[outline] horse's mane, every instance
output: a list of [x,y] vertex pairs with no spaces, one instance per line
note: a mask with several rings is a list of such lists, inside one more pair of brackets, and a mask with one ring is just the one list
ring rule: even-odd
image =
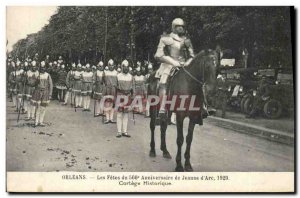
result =
[[191,65],[195,64],[199,65],[203,65],[203,60],[206,59],[204,58],[212,55],[216,55],[216,52],[214,50],[210,49],[205,49],[207,50],[202,50],[198,53],[195,56],[190,64]]

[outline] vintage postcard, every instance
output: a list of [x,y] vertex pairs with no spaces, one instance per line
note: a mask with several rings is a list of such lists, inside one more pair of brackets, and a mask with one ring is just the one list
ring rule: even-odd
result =
[[295,189],[295,105],[294,18],[294,7],[249,6],[49,6],[6,6],[6,192],[159,192],[163,193],[184,192],[276,192],[293,193]]

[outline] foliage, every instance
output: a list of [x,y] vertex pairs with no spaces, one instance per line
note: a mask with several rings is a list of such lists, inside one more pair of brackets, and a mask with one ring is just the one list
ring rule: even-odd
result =
[[[291,27],[290,12],[293,11],[290,7],[191,7],[187,6],[175,7],[154,7],[149,6],[139,7],[127,7],[123,6],[115,7],[83,7],[65,6],[58,8],[57,12],[52,16],[48,24],[35,34],[28,35],[26,39],[19,40],[14,46],[12,54],[23,59],[27,55],[33,56],[37,51],[42,58],[48,53],[53,60],[57,59],[59,55],[63,55],[67,62],[88,62],[95,63],[102,59],[106,61],[111,58],[118,62],[125,58],[133,59],[133,61],[150,59],[152,61],[161,34],[171,32],[171,23],[174,18],[179,17],[183,18],[186,22],[187,35],[191,38],[196,52],[206,48],[215,48],[218,44],[224,49],[231,49],[236,59],[240,60],[243,48],[247,48],[249,52],[249,63],[253,67],[265,66],[271,64],[276,67],[279,60],[283,66],[292,67]],[[107,15],[107,44],[105,52],[105,41],[106,13]],[[131,39],[131,33],[134,46],[132,55],[130,49]]]

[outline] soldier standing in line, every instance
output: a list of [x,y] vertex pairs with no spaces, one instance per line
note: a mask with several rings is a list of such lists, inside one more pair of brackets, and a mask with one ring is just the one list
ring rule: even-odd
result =
[[144,110],[146,102],[145,99],[145,77],[141,72],[141,68],[140,66],[136,68],[136,75],[134,77],[134,85],[135,97],[137,97],[141,98],[142,103],[143,104],[136,107],[134,107],[138,109],[133,109],[135,110],[139,113],[142,114]]
[[67,90],[64,101],[63,105],[67,105],[70,93],[71,93],[71,106],[73,106],[73,102],[74,94],[73,96],[74,80],[74,76],[76,69],[76,65],[74,62],[72,65],[72,70],[69,71],[66,78],[66,84]]
[[16,83],[17,99],[17,110],[22,107],[23,92],[24,82],[24,72],[25,74],[23,67],[23,65],[21,65],[21,62],[17,62],[17,65],[16,63],[18,70],[17,68],[16,75]]
[[85,68],[86,68],[84,72],[82,74],[82,90],[83,104],[83,111],[90,111],[90,103],[92,91],[93,83],[93,75],[94,75],[92,71],[91,70],[90,64],[86,64]]
[[14,62],[12,60],[11,64],[12,70],[10,74],[9,75],[9,79],[8,77],[10,90],[12,97],[12,99],[14,107],[17,107],[17,93],[16,78],[17,68]]
[[105,97],[108,97],[105,99],[105,103],[106,111],[105,110],[106,117],[106,121],[104,122],[105,124],[112,123],[116,123],[113,121],[114,113],[114,107],[113,109],[114,103],[114,97],[116,96],[117,78],[117,74],[118,74],[116,70],[114,70],[114,62],[111,58],[108,62],[108,66],[109,70],[107,71],[105,71],[105,84],[106,88]]
[[46,108],[50,102],[51,97],[53,88],[53,85],[52,80],[50,74],[46,73],[45,62],[43,61],[39,64],[41,64],[39,74],[34,91],[32,97],[32,103],[36,105],[35,114],[35,127],[38,126],[45,126],[44,122],[44,117],[46,112]]
[[63,63],[60,67],[60,69],[58,71],[58,77],[56,87],[58,91],[58,98],[59,102],[64,102],[64,98],[66,90],[67,90],[66,83],[67,73],[65,69],[65,65]]
[[102,114],[104,117],[103,111],[103,107],[101,107],[100,102],[102,98],[103,95],[102,95],[105,89],[104,82],[105,75],[104,74],[104,65],[102,61],[101,60],[98,64],[98,67],[95,73],[94,74],[93,78],[94,86],[94,98],[96,101],[96,117],[100,116]]
[[[128,69],[129,64],[127,60],[122,61],[123,72],[117,75],[118,84],[117,87],[117,96],[126,100],[120,100],[120,104],[116,104],[118,108],[117,111],[117,136],[115,137],[119,138],[123,136],[128,138],[131,137],[128,133],[127,129],[128,123],[128,114],[131,103],[131,98],[133,90],[133,78],[131,74],[129,74],[129,67]],[[127,99],[127,104],[126,102]],[[124,105],[119,105],[122,104]]]
[[82,83],[81,82],[81,76],[82,72],[81,67],[82,67],[80,63],[77,66],[77,68],[75,72],[74,73],[74,86],[73,91],[75,99],[75,107],[79,108],[80,106],[80,101],[82,100],[81,97],[82,97],[81,94],[81,87]]
[[153,71],[153,66],[150,62],[148,65],[148,72],[145,76],[145,96],[147,100],[146,101],[146,106],[145,117],[150,117],[150,107],[149,102],[147,98],[148,98],[148,90],[149,82],[149,78]]
[[58,88],[57,90],[56,86],[58,79],[58,64],[55,60],[53,63],[52,73],[49,73],[53,81],[54,86],[53,91],[52,99],[59,99],[57,98],[58,94]]
[[37,61],[33,61],[31,64],[31,68],[27,71],[26,80],[27,81],[26,86],[26,98],[28,101],[28,103],[27,118],[24,120],[28,121],[33,120],[36,118],[34,117],[36,105],[34,105],[31,101],[32,95],[34,91],[38,79],[39,73],[39,71],[37,71],[36,62]]
[[28,101],[26,95],[26,91],[27,77],[27,73],[29,69],[28,67],[28,63],[26,62],[22,62],[21,65],[24,71],[23,76],[23,80],[21,81],[23,81],[21,93],[22,95],[22,106],[23,110],[22,108],[24,114],[26,114],[28,110]]

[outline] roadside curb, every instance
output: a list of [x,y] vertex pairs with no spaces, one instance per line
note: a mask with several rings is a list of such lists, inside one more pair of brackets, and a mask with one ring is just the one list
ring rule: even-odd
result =
[[232,130],[238,132],[256,136],[267,139],[271,141],[279,142],[293,146],[294,146],[294,134],[292,134],[285,132],[272,129],[270,129],[255,125],[236,121],[213,116],[209,116],[209,117],[205,119],[210,123],[212,123],[217,126],[220,127]]

